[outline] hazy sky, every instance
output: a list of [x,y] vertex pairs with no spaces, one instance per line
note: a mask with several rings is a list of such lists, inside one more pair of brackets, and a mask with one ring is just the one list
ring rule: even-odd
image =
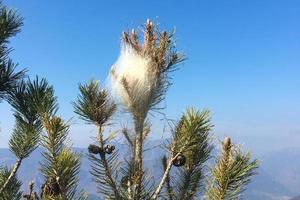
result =
[[[12,54],[14,61],[19,63],[19,69],[27,68],[31,77],[38,75],[46,78],[54,85],[60,105],[60,114],[66,119],[72,119],[71,138],[75,146],[85,146],[91,141],[90,136],[94,135],[92,127],[87,127],[73,114],[71,101],[75,100],[78,93],[77,86],[79,82],[85,82],[92,78],[105,82],[110,67],[119,55],[119,41],[122,30],[128,30],[140,26],[148,18],[159,22],[161,29],[171,29],[176,26],[177,48],[186,54],[188,58],[180,70],[174,73],[174,84],[169,90],[166,101],[167,108],[164,110],[168,118],[177,119],[187,106],[210,109],[215,126],[214,132],[217,137],[228,135],[251,149],[256,153],[282,148],[300,146],[300,23],[300,1],[285,0],[217,1],[210,0],[180,1],[169,0],[127,1],[68,0],[70,1],[6,0],[5,4],[18,9],[25,19],[22,31],[10,44],[16,49]],[[10,131],[14,121],[7,104],[0,103],[0,147],[7,146]],[[160,137],[160,131],[154,132],[153,137]]]

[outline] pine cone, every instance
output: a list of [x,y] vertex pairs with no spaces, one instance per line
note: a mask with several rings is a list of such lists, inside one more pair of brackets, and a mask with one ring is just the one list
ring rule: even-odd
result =
[[115,146],[111,145],[106,145],[105,150],[105,151],[107,154],[111,154],[115,149]]
[[102,152],[102,150],[99,146],[90,144],[88,147],[88,149],[89,153],[96,154],[98,154]]
[[177,167],[179,167],[184,166],[186,162],[186,158],[183,154],[179,154],[175,160],[173,161],[173,165]]

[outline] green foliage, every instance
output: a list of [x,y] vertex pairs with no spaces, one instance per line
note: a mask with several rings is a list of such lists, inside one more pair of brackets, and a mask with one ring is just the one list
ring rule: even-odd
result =
[[[210,116],[208,111],[201,111],[190,108],[183,114],[175,129],[174,138],[171,144],[170,150],[175,154],[179,152],[183,153],[186,159],[185,165],[176,170],[173,177],[171,177],[173,184],[167,180],[166,183],[166,188],[168,192],[168,196],[172,199],[194,199],[198,197],[200,188],[201,181],[204,173],[203,169],[207,160],[210,158],[211,151],[212,149],[210,131],[212,126],[210,120]],[[166,165],[165,161],[167,160],[163,159],[163,165]]]
[[70,199],[70,200],[75,198],[77,186],[79,169],[80,167],[80,157],[78,154],[74,153],[66,146],[65,142],[67,138],[69,127],[61,118],[54,116],[49,116],[45,115],[43,119],[43,124],[45,131],[42,135],[41,140],[41,145],[46,149],[42,154],[44,158],[44,161],[41,165],[41,171],[44,176],[46,181],[43,188],[43,198],[48,198],[61,199],[65,200]]
[[80,155],[71,151],[70,146],[66,143],[69,130],[69,125],[62,120],[61,118],[56,116],[56,114],[58,107],[57,101],[52,87],[49,87],[46,81],[41,81],[42,87],[38,87],[37,81],[36,83],[31,85],[30,89],[41,88],[37,91],[44,91],[46,95],[40,95],[40,92],[35,92],[33,96],[40,98],[44,101],[35,101],[34,103],[41,119],[44,130],[40,139],[41,146],[45,149],[42,154],[45,160],[41,164],[41,171],[45,178],[45,182],[42,191],[43,199],[60,199],[64,200],[79,199],[83,198],[77,191],[78,176],[80,167]]
[[120,199],[120,196],[118,190],[119,190],[119,186],[117,186],[114,180],[117,178],[117,172],[119,167],[118,156],[118,151],[114,151],[111,155],[106,156],[105,153],[101,153],[98,155],[89,154],[89,159],[91,162],[91,171],[90,171],[93,176],[93,180],[97,183],[97,186],[98,192],[104,195],[105,199]]
[[107,155],[104,150],[105,146],[115,134],[111,134],[107,139],[103,140],[103,126],[107,125],[112,116],[116,110],[116,106],[114,102],[109,99],[108,95],[106,90],[100,89],[98,81],[91,81],[85,85],[79,85],[80,94],[78,97],[77,102],[73,103],[75,111],[75,113],[79,115],[81,119],[85,120],[86,122],[95,124],[98,129],[98,134],[97,138],[98,146],[95,147],[100,150],[98,153],[90,151],[89,155],[89,159],[91,162],[91,173],[95,182],[97,183],[98,192],[102,194],[107,198],[112,199],[120,199],[120,195],[118,191],[118,187],[115,181],[116,175],[119,167],[118,156],[118,151],[114,151],[111,155]]
[[[163,156],[162,161],[164,174],[156,188],[154,178],[143,167],[144,142],[151,131],[147,119],[149,110],[158,109],[171,83],[169,73],[176,69],[177,64],[183,61],[184,57],[176,51],[173,32],[159,31],[151,21],[147,21],[144,28],[143,41],[139,40],[137,32],[123,32],[123,43],[132,49],[136,55],[147,62],[144,80],[140,80],[139,73],[137,77],[117,73],[113,68],[111,72],[112,78],[121,91],[121,96],[133,118],[134,131],[129,131],[124,129],[123,133],[130,147],[130,153],[124,159],[123,165],[119,160],[119,153],[110,142],[117,134],[112,132],[107,138],[103,137],[104,127],[108,125],[116,111],[116,105],[105,89],[100,89],[98,82],[93,80],[85,85],[79,85],[80,94],[73,104],[75,112],[82,119],[88,123],[96,125],[98,131],[97,140],[97,145],[90,145],[88,156],[91,162],[91,173],[99,191],[106,199],[129,200],[154,200],[158,198],[171,200],[194,199],[200,199],[203,180],[206,175],[205,167],[207,162],[211,157],[212,145],[210,133],[212,127],[209,111],[201,111],[191,108],[184,113],[173,131],[173,135],[167,149],[169,156]],[[18,159],[12,169],[0,168],[0,200],[20,200],[22,195],[20,191],[21,183],[16,176],[23,159],[29,156],[31,152],[35,150],[39,143],[43,148],[43,161],[41,165],[41,172],[45,178],[41,193],[41,200],[62,200],[87,199],[86,195],[82,192],[78,192],[77,187],[81,155],[72,151],[68,140],[69,124],[57,116],[58,105],[54,90],[45,79],[23,80],[25,71],[15,72],[16,66],[8,56],[12,49],[8,47],[9,38],[16,35],[20,30],[23,19],[13,10],[8,9],[0,2],[0,100],[5,99],[12,106],[16,122],[9,144],[10,149]],[[205,197],[210,200],[238,199],[258,166],[257,160],[252,160],[249,153],[242,153],[240,149],[233,146],[229,138],[222,143],[222,152],[214,167],[211,167],[211,176],[207,183]],[[30,193],[22,197],[29,199],[35,199],[39,195],[33,192],[33,182],[30,186]]]
[[[17,175],[13,176],[8,184],[4,190],[0,197],[0,200],[20,200],[22,195],[20,191],[21,183],[17,178],[16,176]],[[12,171],[6,168],[1,168],[0,171],[0,186],[4,184],[7,179],[10,176],[11,172]]]
[[14,109],[14,115],[16,119],[16,124],[9,143],[10,148],[15,155],[20,158],[24,158],[28,156],[37,146],[40,133],[42,129],[42,125],[40,117],[41,115],[41,109],[51,112],[55,109],[56,99],[50,98],[53,94],[53,88],[48,85],[47,81],[43,78],[41,81],[37,78],[33,81],[28,80],[27,82],[23,81],[15,88],[9,93],[8,101]]
[[221,156],[217,160],[215,166],[211,168],[211,177],[208,181],[206,192],[206,196],[208,200],[228,200],[237,199],[241,197],[242,193],[245,189],[245,185],[247,185],[250,181],[251,176],[255,175],[255,170],[258,166],[258,159],[251,160],[250,152],[242,153],[238,147],[233,146],[230,139],[226,138],[222,144],[222,149]]
[[209,132],[212,127],[210,120],[210,116],[208,111],[201,111],[190,108],[183,114],[175,129],[174,133],[173,140],[171,147],[176,152],[182,151],[188,159],[188,167],[192,167],[195,163],[196,164],[200,162],[205,162],[209,157],[210,152],[212,148],[210,144]]
[[28,157],[30,153],[36,149],[38,143],[39,135],[39,131],[40,127],[36,123],[35,125],[29,124],[24,121],[18,120],[16,120],[16,124],[13,132],[11,137],[9,141],[9,147],[12,152],[19,158],[22,159]]
[[79,180],[78,176],[80,168],[80,155],[71,151],[71,149],[65,147],[58,156],[57,161],[58,170],[57,174],[60,174],[59,178],[59,182],[60,188],[63,194],[66,194],[67,199],[72,199],[74,198],[76,194],[77,184]]
[[52,163],[56,164],[57,158],[62,151],[64,147],[64,143],[67,137],[67,133],[69,129],[69,127],[66,123],[65,124],[61,118],[54,116],[52,117],[48,116],[50,117],[45,117],[43,120],[43,125],[45,130],[42,135],[41,138],[41,144],[47,151],[42,154],[45,158],[46,164],[47,162],[45,169],[47,169],[44,174],[46,174],[46,172],[50,172],[51,173],[56,170],[52,168]]
[[28,92],[33,100],[32,103],[33,104],[35,109],[39,116],[39,117],[43,118],[44,115],[51,115],[51,116],[55,115],[58,109],[57,97],[54,94],[54,90],[53,86],[49,85],[48,81],[44,78],[40,80],[39,80],[38,76],[34,81],[28,81]]
[[[104,150],[105,145],[108,144],[109,138],[103,138],[103,127],[107,125],[117,106],[108,98],[107,90],[100,90],[98,82],[92,81],[86,85],[79,85],[80,95],[74,105],[75,112],[82,119],[97,126],[98,132],[97,139],[98,145],[89,145],[89,157],[92,163],[92,168],[91,172],[97,184],[98,190],[106,199],[130,199],[134,200],[159,198],[172,200],[193,199],[199,199],[203,190],[203,180],[207,173],[205,169],[207,161],[211,158],[212,144],[210,132],[212,127],[209,111],[201,111],[191,108],[184,113],[173,131],[173,136],[167,148],[169,156],[162,159],[164,173],[156,189],[151,182],[152,176],[148,174],[146,169],[143,169],[143,153],[144,149],[143,143],[151,131],[146,122],[149,110],[157,109],[158,104],[164,99],[166,91],[171,84],[169,74],[184,58],[176,51],[172,33],[160,32],[152,22],[147,21],[143,31],[144,40],[140,40],[136,31],[124,32],[122,37],[124,47],[134,51],[135,55],[140,57],[131,59],[145,59],[146,65],[141,71],[146,80],[140,80],[140,75],[130,73],[134,68],[122,71],[124,66],[118,60],[116,66],[111,69],[111,76],[113,87],[116,88],[123,103],[133,119],[133,131],[126,128],[122,130],[129,147],[129,153],[124,159],[123,164],[119,167],[118,152],[107,155]],[[250,155],[236,154],[234,163],[230,169],[235,171],[232,179],[243,179],[237,183],[232,183],[229,188],[239,185],[239,189],[246,185],[254,173],[256,162],[250,163]],[[236,175],[244,170],[248,172],[237,177]],[[207,199],[211,195],[207,191]],[[165,190],[161,193],[163,186]],[[118,67],[122,68],[120,72]]]
[[6,43],[8,43],[8,38],[16,35],[20,30],[20,28],[23,24],[23,18],[19,16],[17,12],[15,10],[9,9],[7,9],[0,1],[0,43],[4,45]]
[[7,46],[10,37],[15,36],[19,32],[22,25],[22,18],[14,10],[8,9],[0,1],[0,101],[5,98],[8,92],[17,85],[20,79],[24,77],[24,70],[19,72],[14,72],[17,65],[13,63],[11,59],[8,58],[8,54],[12,49],[8,48]]
[[[120,168],[120,171],[121,179],[119,178],[120,185],[119,189],[123,200],[126,200],[137,199],[137,195],[134,192],[135,187],[134,184],[135,169],[134,168],[134,160],[133,158],[129,158],[129,160],[126,160],[126,157],[124,163]],[[151,199],[151,195],[153,194],[154,190],[154,183],[152,175],[144,171],[142,173],[141,192],[139,196],[141,196],[138,198],[145,199]]]
[[6,97],[8,92],[14,88],[18,84],[19,80],[23,78],[24,76],[24,70],[19,72],[15,72],[16,65],[13,64],[11,60],[6,61],[0,60],[0,101]]
[[84,85],[79,85],[79,88],[80,94],[78,97],[77,102],[73,103],[75,111],[75,113],[79,115],[81,119],[85,120],[86,122],[95,124],[99,126],[101,126],[105,125],[112,116],[114,113],[116,109],[116,105],[108,98],[108,94],[106,90],[104,89],[101,90],[97,81],[91,80],[88,84]]

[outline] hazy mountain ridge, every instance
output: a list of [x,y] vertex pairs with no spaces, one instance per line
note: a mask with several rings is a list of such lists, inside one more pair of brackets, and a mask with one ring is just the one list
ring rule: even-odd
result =
[[[249,186],[245,194],[245,199],[254,200],[287,200],[298,195],[296,188],[300,185],[300,178],[298,178],[300,173],[299,161],[292,158],[296,158],[300,156],[300,149],[288,149],[270,153],[261,157],[261,167],[259,168],[258,175],[253,177],[253,181]],[[39,171],[39,164],[43,159],[40,148],[33,152],[33,153],[29,158],[25,159],[18,174],[23,183],[23,189],[27,191],[27,184],[30,180],[34,180],[38,190],[43,182],[43,178]],[[96,195],[96,186],[93,182],[89,172],[90,167],[89,162],[86,156],[86,149],[80,148],[73,148],[78,152],[82,152],[82,163],[81,167],[79,188],[82,188],[92,196]],[[147,151],[145,157],[145,166],[151,171],[152,171],[155,177],[159,177],[163,171],[161,171],[160,158],[164,151],[159,148],[156,148],[151,151]],[[4,165],[6,164],[10,166],[14,163],[15,159],[12,153],[7,149],[0,149],[0,165]],[[126,145],[118,144],[116,149],[126,149]],[[147,144],[154,147],[157,141]],[[120,151],[120,157],[126,153],[126,150],[124,151]]]

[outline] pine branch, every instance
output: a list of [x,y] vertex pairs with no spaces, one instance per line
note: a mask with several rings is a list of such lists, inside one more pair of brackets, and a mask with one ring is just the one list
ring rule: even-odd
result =
[[[9,148],[16,156],[18,158],[8,178],[5,182],[0,189],[0,195],[17,172],[20,166],[23,159],[27,157],[36,149],[38,145],[39,135],[42,128],[41,121],[40,121],[38,108],[36,106],[38,102],[43,105],[44,97],[48,94],[45,90],[41,89],[43,84],[37,80],[32,83],[30,80],[26,82],[22,81],[17,87],[10,91],[8,99],[10,103],[14,109],[14,115],[16,119],[16,124],[13,132],[11,137],[9,141]],[[37,87],[31,87],[34,83]]]
[[[30,89],[35,91],[35,88],[40,88],[38,91],[45,91],[45,95],[41,96],[39,92],[33,93],[36,99],[41,99],[44,101],[35,101],[36,108],[42,121],[44,131],[41,136],[41,145],[45,150],[42,154],[45,160],[41,164],[41,171],[46,179],[42,189],[42,198],[50,198],[67,200],[76,198],[77,191],[76,193],[80,163],[80,155],[71,151],[71,147],[66,144],[69,129],[69,125],[60,118],[55,115],[58,109],[57,101],[52,87],[48,86],[48,83],[44,80],[39,82],[38,80],[31,84]],[[41,84],[41,87],[37,86]]]
[[26,158],[36,149],[38,145],[39,135],[41,130],[41,126],[40,122],[38,122],[34,124],[30,124],[19,118],[16,118],[16,124],[13,132],[11,137],[9,141],[9,147],[12,152],[19,158],[22,160],[22,159]]
[[[11,180],[16,174],[20,166],[23,159],[29,156],[29,155],[32,151],[36,149],[39,136],[38,127],[37,128],[37,129],[33,128],[27,124],[23,121],[17,120],[17,125],[15,129],[9,142],[9,144],[11,151],[15,153],[15,154],[18,158],[10,174],[5,182],[1,187],[0,190],[0,194],[3,194],[2,193],[8,184]],[[19,124],[24,123],[23,126]]]
[[[117,159],[118,157],[118,152],[114,150],[111,155],[107,155],[107,153],[105,150],[105,143],[103,139],[102,127],[98,127],[98,143],[99,147],[98,148],[100,149],[98,153],[100,155],[100,159],[99,159],[92,154],[90,153],[89,157],[93,164],[91,173],[94,175],[95,181],[100,184],[104,184],[109,185],[110,189],[104,189],[104,187],[100,186],[98,187],[100,192],[105,195],[110,196],[112,195],[110,190],[111,188],[113,193],[113,197],[118,200],[122,198],[118,190],[118,187],[115,181],[116,176],[115,178],[112,173],[118,171],[119,163]],[[108,179],[104,181],[100,179]]]
[[19,31],[20,33],[20,28],[23,24],[23,18],[19,16],[19,15],[16,11],[11,9],[7,9],[6,6],[5,7],[1,1],[0,4],[0,42],[1,44],[6,43],[8,42],[8,38],[9,38],[16,35]]
[[170,159],[168,160],[166,168],[165,168],[163,176],[160,182],[151,199],[155,200],[156,199],[157,199],[165,183],[169,176],[169,174],[171,170],[173,163],[177,158],[180,154],[182,152],[180,152],[178,153]]
[[133,137],[130,133],[130,132],[127,128],[123,128],[122,130],[122,134],[123,134],[126,140],[130,147],[130,148],[134,148],[134,143],[135,139]]
[[[168,200],[173,200],[173,198],[174,194],[173,189],[171,185],[171,180],[170,173],[167,173],[166,179],[165,183],[166,181],[166,187],[168,198]],[[162,159],[162,162],[164,171],[166,171],[168,167],[168,161],[166,156],[165,155]]]
[[[134,172],[134,159],[135,158],[131,157],[127,160],[125,157],[124,161],[126,164],[122,166],[120,171],[123,176],[122,175],[121,181],[121,185],[120,189],[121,189],[122,198],[125,200],[133,200],[134,198],[134,194],[133,190],[134,190],[133,186]],[[129,147],[133,148],[135,147],[131,146]],[[133,152],[134,152],[132,149],[130,150]]]
[[60,198],[64,200],[73,199],[75,198],[78,179],[79,170],[80,166],[80,155],[72,152],[69,146],[68,147],[65,143],[69,129],[69,125],[63,122],[63,121],[60,117],[44,115],[43,120],[43,124],[45,131],[42,135],[41,140],[41,145],[46,149],[42,154],[45,159],[41,166],[41,171],[45,177],[46,180],[42,190],[42,194],[43,198]]
[[8,58],[8,54],[13,50],[7,47],[10,37],[15,36],[20,30],[20,28],[23,24],[23,19],[19,16],[17,12],[11,9],[7,9],[0,1],[0,101],[7,96],[9,91],[17,86],[19,81],[23,78],[25,74],[25,70],[18,72],[14,72],[17,65],[13,63],[11,59]]
[[22,159],[17,159],[14,165],[14,166],[10,172],[10,173],[6,180],[5,181],[0,189],[0,194],[1,196],[3,192],[9,183],[10,183],[11,179],[13,179],[13,176],[14,178],[21,164]]
[[64,147],[60,153],[57,160],[57,165],[59,168],[57,174],[60,174],[58,182],[60,189],[62,194],[68,198],[65,199],[74,199],[75,195],[76,195],[77,185],[79,179],[78,175],[80,170],[80,155],[71,151],[71,149],[67,147]]
[[[17,200],[21,199],[21,195],[20,191],[21,183],[18,179],[16,175],[14,175],[10,180],[5,188],[2,192],[1,196],[0,197],[1,200]],[[1,168],[0,171],[0,185],[3,185],[12,173],[10,172],[13,171],[6,168]]]
[[107,158],[105,157],[105,153],[100,153],[99,159],[97,156],[96,156],[90,153],[89,156],[90,161],[92,162],[92,166],[91,173],[94,177],[94,181],[99,184],[98,185],[98,191],[103,194],[106,198],[113,199],[120,199],[120,195],[118,189],[118,188],[115,182],[115,175],[111,172],[115,172],[114,173],[118,170],[118,164],[117,159],[118,153],[119,152],[115,151]]
[[255,170],[257,169],[258,165],[258,160],[252,160],[249,152],[243,154],[239,148],[235,147],[231,142],[230,138],[226,138],[222,144],[222,150],[221,155],[216,162],[215,166],[211,168],[211,172],[212,176],[208,183],[206,191],[206,196],[208,200],[222,200],[237,199],[241,197],[242,193],[245,189],[245,186],[249,183],[252,176],[256,174]]
[[[77,113],[80,118],[89,123],[96,124],[98,131],[97,138],[98,146],[90,145],[89,150],[90,151],[89,158],[92,163],[92,168],[91,173],[94,177],[94,179],[98,185],[98,191],[108,197],[112,195],[110,198],[120,199],[121,197],[119,192],[118,187],[115,181],[115,177],[114,172],[117,171],[119,164],[117,160],[118,155],[118,151],[108,150],[112,152],[106,152],[106,144],[109,140],[109,138],[105,139],[103,137],[103,127],[108,124],[109,121],[116,110],[116,106],[114,102],[110,100],[108,96],[107,91],[103,89],[101,90],[98,82],[91,80],[88,84],[84,85],[79,85],[80,94],[77,99],[77,101],[73,103],[76,115]],[[92,154],[99,154],[99,158]]]
[[167,165],[162,178],[158,186],[151,199],[157,199],[168,176],[169,176],[171,169],[174,164],[174,163],[178,158],[181,155],[190,147],[192,139],[192,137],[191,136],[186,138],[185,143],[181,143],[181,146],[176,146],[176,142],[173,143],[171,147],[171,150],[172,154],[167,163]]
[[[212,127],[210,120],[209,111],[199,111],[192,108],[187,110],[187,111],[182,117],[176,132],[175,138],[180,138],[184,139],[188,136],[191,137],[188,149],[184,152],[187,160],[185,166],[179,169],[177,175],[178,177],[176,185],[178,185],[177,190],[178,194],[175,196],[179,199],[192,199],[197,198],[201,185],[201,181],[203,177],[204,172],[203,171],[205,164],[210,157],[212,149],[210,138],[210,131]],[[181,142],[177,143],[180,147]]]
[[205,162],[208,160],[212,147],[209,142],[209,132],[212,126],[210,123],[209,113],[206,111],[201,112],[193,109],[188,109],[183,115],[178,123],[176,128],[174,132],[173,140],[170,146],[170,152],[172,152],[171,156],[168,160],[164,174],[158,186],[156,191],[152,197],[153,199],[157,198],[166,180],[169,175],[172,165],[177,161],[180,154],[187,161],[177,166],[181,167],[178,174],[179,179],[177,181],[176,185],[178,185],[177,189],[178,193],[174,195],[174,198],[179,199],[191,199],[195,197],[199,188],[199,184],[202,177],[201,174],[202,168]]
[[196,199],[198,190],[200,189],[200,182],[203,177],[202,174],[202,169],[200,168],[201,169],[194,167],[196,168],[185,169],[187,168],[181,169],[179,169],[178,174],[181,180],[179,187],[177,189],[178,194],[179,194],[177,199]]
[[18,72],[15,72],[16,65],[9,59],[7,61],[0,58],[0,102],[2,99],[6,99],[9,92],[16,87],[21,79],[25,77],[25,74],[26,70],[22,70]]
[[114,102],[110,99],[109,99],[107,91],[104,89],[100,90],[99,82],[92,80],[87,84],[85,85],[79,85],[79,88],[80,94],[77,99],[77,101],[73,103],[74,109],[76,114],[78,114],[81,119],[89,123],[93,123],[98,126],[103,127],[101,126],[108,125],[105,123],[107,123],[115,112],[116,108],[116,106]]

